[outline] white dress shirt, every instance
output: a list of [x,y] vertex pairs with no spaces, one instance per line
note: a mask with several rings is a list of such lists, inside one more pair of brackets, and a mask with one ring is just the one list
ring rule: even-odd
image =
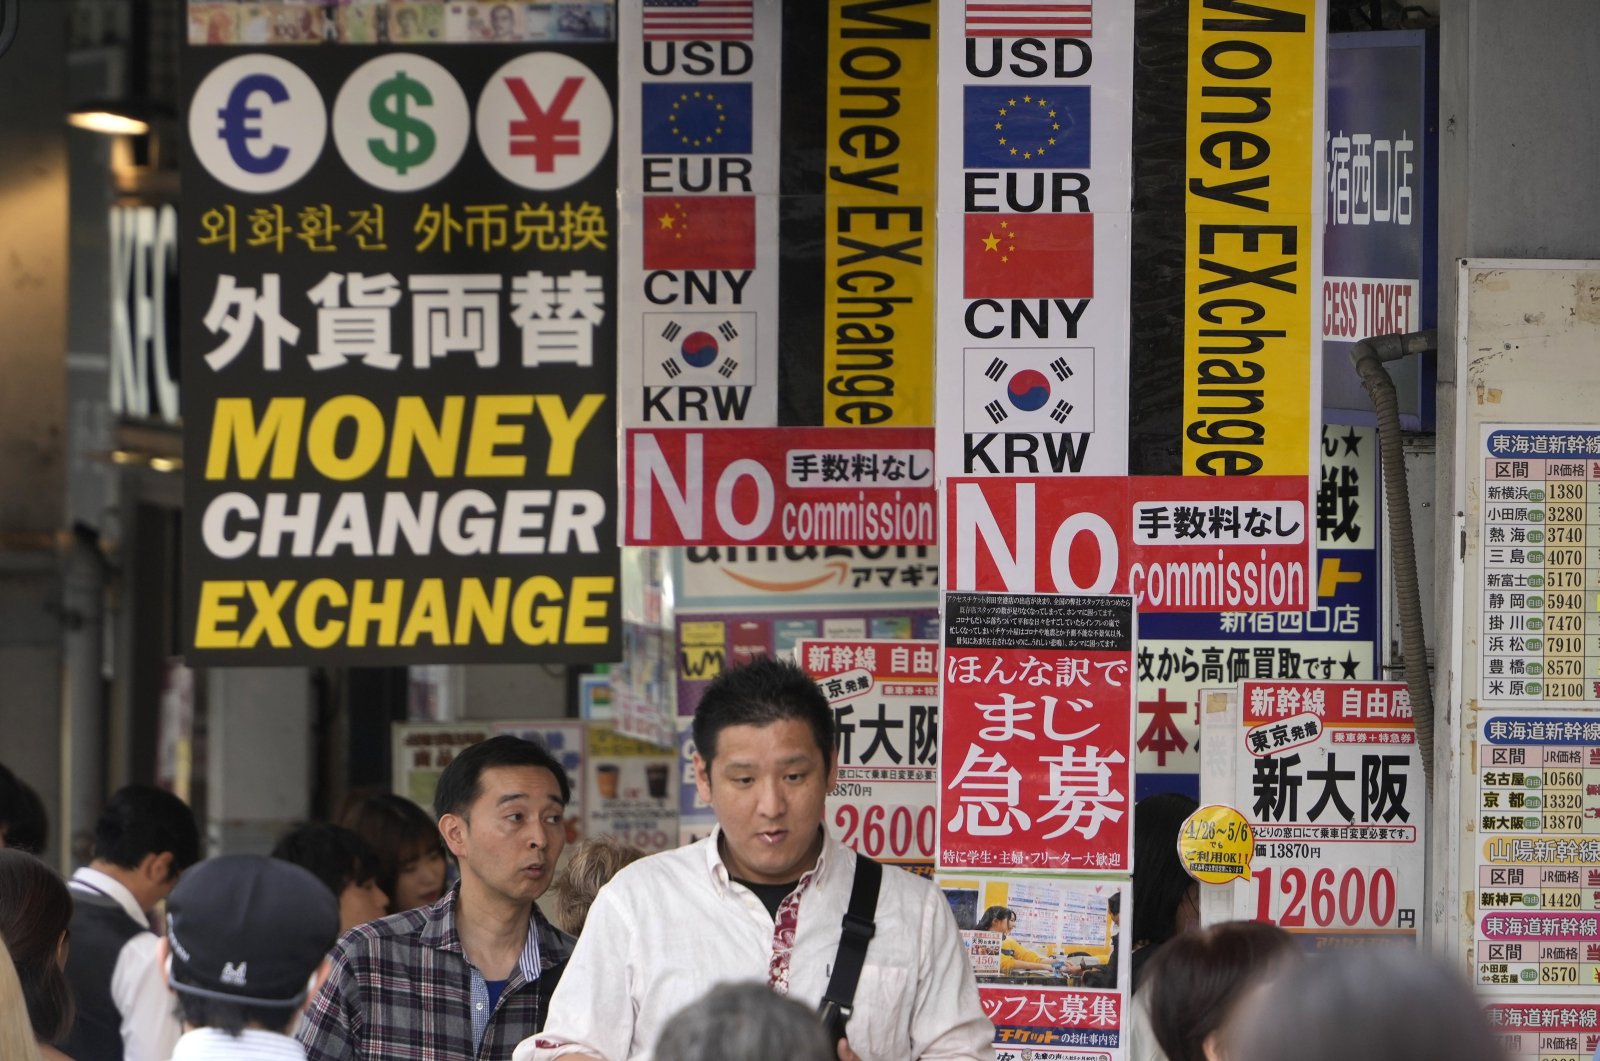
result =
[[[758,897],[730,879],[713,835],[703,841],[632,863],[600,890],[554,996],[543,1032],[519,1044],[513,1061],[546,1061],[584,1052],[613,1061],[648,1061],[668,1020],[719,982],[771,980],[775,922]],[[993,1027],[981,1010],[976,984],[948,903],[931,882],[890,866],[884,868],[875,928],[857,989],[847,1039],[863,1061],[993,1060]],[[787,975],[790,996],[813,1010],[822,998],[837,952],[842,920],[852,888],[856,854],[826,836],[817,866],[801,880],[797,922]]]
[[[151,930],[132,936],[120,951],[113,971],[110,992],[120,1017],[120,1031],[124,1049],[124,1061],[164,1061],[170,1056],[183,1030],[175,1011],[176,1001],[167,985],[157,959],[158,938]],[[69,883],[69,888],[99,894],[116,901],[135,922],[146,929],[150,928],[148,918],[130,891],[113,877],[89,867],[82,867],[75,871]]]
[[200,1028],[185,1033],[179,1040],[171,1055],[171,1061],[305,1061],[305,1052],[299,1042],[292,1037],[259,1029],[246,1028],[236,1037],[214,1028]]

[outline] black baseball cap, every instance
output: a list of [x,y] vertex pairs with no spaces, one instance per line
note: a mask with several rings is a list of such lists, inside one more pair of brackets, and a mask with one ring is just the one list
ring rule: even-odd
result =
[[338,902],[327,886],[303,867],[260,855],[235,855],[206,860],[187,870],[167,901],[172,988],[181,993],[256,1006],[296,1007],[304,1000],[311,976],[337,940],[340,923]]

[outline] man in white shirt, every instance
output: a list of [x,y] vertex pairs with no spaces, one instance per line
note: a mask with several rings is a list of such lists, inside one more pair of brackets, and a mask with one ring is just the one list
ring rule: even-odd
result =
[[181,1033],[175,1001],[162,976],[156,956],[158,940],[150,928],[147,913],[171,893],[183,871],[199,859],[199,834],[192,810],[174,794],[151,786],[130,785],[113,794],[96,823],[93,860],[68,881],[75,901],[66,971],[78,1011],[71,1036],[57,1046],[76,1061],[165,1061]]
[[[543,1032],[519,1044],[514,1060],[649,1061],[668,1019],[721,981],[757,980],[815,1010],[828,985],[853,884],[856,854],[828,836],[821,820],[835,773],[833,713],[813,681],[790,663],[764,658],[725,672],[706,691],[694,715],[695,773],[698,792],[715,810],[719,826],[707,840],[633,863],[600,890],[552,1004]],[[843,1061],[991,1060],[993,1028],[980,1007],[977,988],[948,903],[930,882],[893,868],[884,869],[871,939],[839,1055]]]
[[339,903],[324,884],[303,867],[257,854],[219,857],[199,864],[176,888],[168,901],[167,937],[160,942],[161,963],[182,1010],[185,1031],[172,1052],[171,1061],[306,1061],[303,1047],[289,1034],[311,995],[327,976],[331,965],[327,956],[340,931]]

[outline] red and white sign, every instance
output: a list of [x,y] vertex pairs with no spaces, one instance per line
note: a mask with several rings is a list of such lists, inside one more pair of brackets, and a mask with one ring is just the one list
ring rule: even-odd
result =
[[933,428],[718,428],[714,430],[678,429],[631,429],[626,434],[624,482],[630,500],[625,543],[632,545],[827,545],[908,546],[933,544],[937,537],[937,504],[933,481]]
[[947,479],[945,553],[949,588],[956,590],[1090,594],[1130,594],[1141,612],[1230,611],[1288,611],[1309,609],[1314,598],[1313,534],[1308,533],[1308,479],[1294,476],[1256,476],[1215,479],[1198,477],[952,478]]
[[1317,948],[1366,941],[1414,940],[1425,908],[1423,881],[1425,783],[1406,684],[1399,682],[1325,682],[1281,680],[1241,682],[1239,727],[1231,739],[1235,752],[1232,778],[1210,788],[1211,769],[1203,770],[1202,801],[1225,795],[1251,820],[1255,846],[1249,883],[1233,886],[1230,894],[1233,917],[1273,922],[1293,933],[1311,935]]
[[935,762],[939,716],[938,642],[929,640],[900,641],[834,638],[796,641],[795,658],[828,698],[835,714],[837,779],[827,799],[826,815],[831,834],[846,846],[886,863],[931,872],[937,835]]
[[1270,721],[1277,722],[1303,713],[1313,715],[1329,724],[1350,725],[1369,723],[1385,726],[1411,723],[1413,719],[1409,688],[1404,682],[1314,682],[1286,681],[1247,681],[1242,684],[1242,718],[1247,727]]
[[1132,871],[1133,727],[1132,607],[1127,598],[949,594],[946,599],[939,766],[940,867],[946,869],[992,869],[1126,873]]

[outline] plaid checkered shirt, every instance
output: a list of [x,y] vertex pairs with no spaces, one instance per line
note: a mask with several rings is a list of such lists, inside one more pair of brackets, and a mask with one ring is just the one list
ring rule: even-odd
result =
[[457,933],[455,911],[459,890],[453,889],[432,906],[396,914],[349,930],[335,946],[331,974],[308,1008],[297,1034],[310,1061],[434,1061],[438,1059],[509,1061],[517,1043],[542,1029],[551,995],[571,952],[573,940],[553,927],[534,906],[527,944],[496,1005],[489,1013],[483,976],[466,959]]

